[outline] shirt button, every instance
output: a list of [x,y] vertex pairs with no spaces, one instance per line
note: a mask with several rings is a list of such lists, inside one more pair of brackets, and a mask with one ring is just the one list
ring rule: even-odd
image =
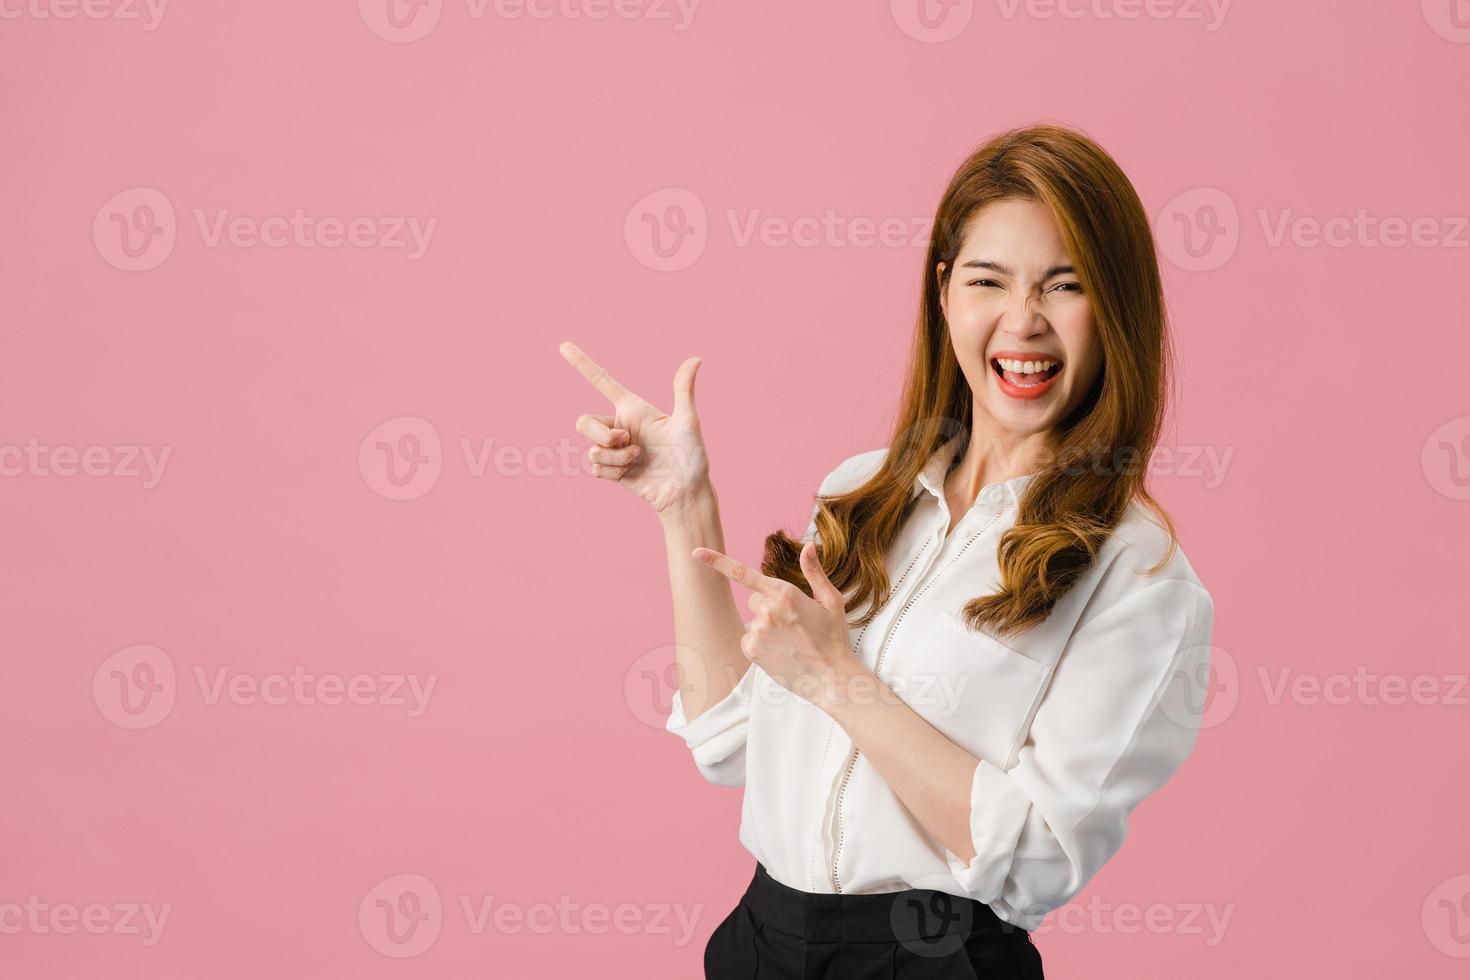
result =
[[985,503],[992,505],[999,503],[1002,496],[1002,492],[1001,488],[995,486],[991,486],[982,491],[981,498]]

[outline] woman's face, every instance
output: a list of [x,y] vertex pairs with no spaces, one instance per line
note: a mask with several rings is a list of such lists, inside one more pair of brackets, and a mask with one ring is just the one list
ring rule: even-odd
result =
[[973,393],[976,425],[1025,437],[1050,430],[1069,415],[1088,395],[1101,370],[1102,354],[1091,306],[1064,246],[1060,231],[1047,205],[1031,200],[1005,199],[983,206],[970,219],[947,286],[943,281],[944,262],[939,264],[941,300],[956,357]]

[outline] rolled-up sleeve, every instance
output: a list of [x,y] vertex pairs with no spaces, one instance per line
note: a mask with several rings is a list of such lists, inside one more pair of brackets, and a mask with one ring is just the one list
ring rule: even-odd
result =
[[[745,784],[747,747],[752,701],[760,669],[752,663],[728,695],[704,711],[691,722],[686,719],[680,690],[675,691],[665,729],[683,739],[691,751],[700,773],[710,782],[718,785],[739,786]],[[846,460],[826,476],[820,484],[818,495],[824,496],[846,491],[871,474],[880,462],[884,451],[876,450]],[[802,542],[816,540],[816,521],[819,505],[814,505]]]
[[672,699],[671,712],[666,722],[665,730],[682,738],[690,750],[697,767],[706,780],[716,785],[739,786],[745,783],[745,764],[750,714],[750,704],[757,667],[751,663],[733,689],[720,701],[709,707],[691,721],[687,720],[682,703],[682,692],[676,689]]
[[1073,898],[1122,846],[1130,813],[1143,799],[1160,788],[1184,762],[1196,742],[1206,689],[1213,621],[1213,600],[1196,580],[1168,579],[1146,585],[1083,621],[1069,641],[1013,766],[1005,770],[989,759],[979,762],[972,777],[970,825],[975,856],[968,864],[946,850],[948,867],[971,897],[988,904],[1009,921],[1033,930],[1047,913]]

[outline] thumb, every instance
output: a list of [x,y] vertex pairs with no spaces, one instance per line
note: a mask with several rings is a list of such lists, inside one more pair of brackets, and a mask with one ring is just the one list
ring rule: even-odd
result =
[[800,564],[806,578],[812,589],[813,598],[830,611],[838,613],[845,613],[845,601],[843,596],[829,580],[818,559],[816,543],[808,542],[803,545],[800,555]]
[[674,381],[674,392],[675,398],[674,415],[695,415],[694,391],[696,374],[701,363],[700,357],[691,357],[682,364],[676,373]]

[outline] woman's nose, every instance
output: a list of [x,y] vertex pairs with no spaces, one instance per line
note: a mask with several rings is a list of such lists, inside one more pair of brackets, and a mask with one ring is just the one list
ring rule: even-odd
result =
[[1001,328],[1006,332],[1019,337],[1029,337],[1045,331],[1048,325],[1038,309],[1039,304],[1036,297],[1028,295],[1017,295],[1002,316]]

